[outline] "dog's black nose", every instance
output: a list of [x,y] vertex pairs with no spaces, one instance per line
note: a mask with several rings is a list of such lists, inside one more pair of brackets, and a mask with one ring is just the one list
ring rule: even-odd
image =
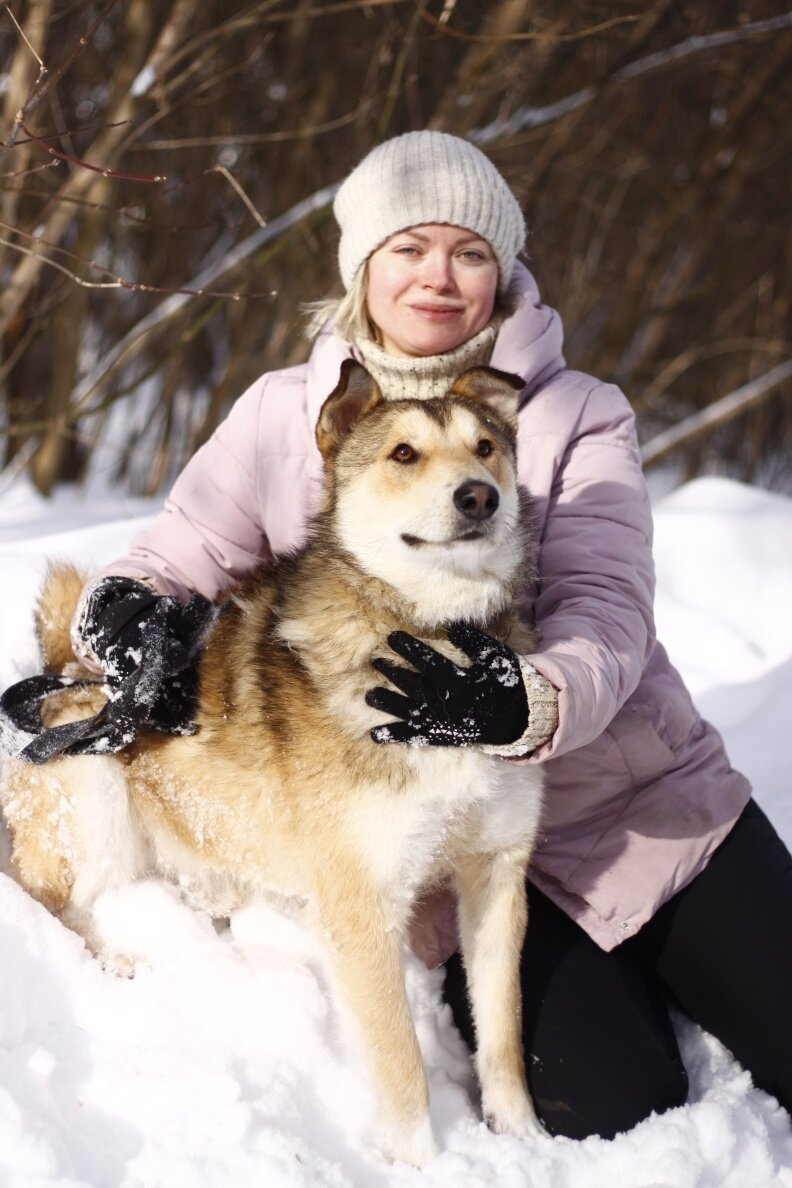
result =
[[467,518],[474,521],[482,521],[490,518],[495,512],[499,505],[499,492],[493,485],[486,483],[472,480],[468,480],[457,488],[453,495],[454,506]]

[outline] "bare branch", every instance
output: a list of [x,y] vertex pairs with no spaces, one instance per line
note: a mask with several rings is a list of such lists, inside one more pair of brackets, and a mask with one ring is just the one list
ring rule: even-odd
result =
[[270,133],[249,133],[218,135],[211,136],[147,141],[139,146],[132,146],[140,151],[183,149],[217,145],[278,143],[311,138],[343,127],[353,123],[360,117],[360,108],[356,106],[354,110],[342,116],[314,125],[298,129],[282,130]]
[[692,367],[701,362],[712,359],[724,354],[749,351],[754,353],[775,354],[792,354],[792,342],[777,340],[768,341],[760,338],[732,337],[713,342],[692,344],[663,367],[654,380],[647,385],[640,395],[639,408],[650,409],[667,394],[671,384]]
[[22,28],[19,24],[10,7],[9,0],[3,0],[3,6],[15,27],[19,35],[36,60],[41,73],[40,76],[47,73],[47,68],[39,55],[28,39]]
[[[121,289],[140,292],[218,298],[225,298],[236,301],[244,299],[269,298],[277,295],[271,291],[264,293],[221,292],[202,288],[175,288],[155,286],[144,282],[134,282],[115,276],[109,281],[89,281],[57,261],[41,253],[40,248],[44,247],[81,261],[89,269],[112,276],[109,270],[93,261],[84,258],[55,244],[49,243],[40,237],[22,232],[17,229],[11,228],[16,234],[22,235],[32,242],[31,248],[0,236],[0,244],[26,256],[40,259],[42,263],[64,275],[80,287],[87,289]],[[0,226],[7,226],[1,222]]]
[[[621,82],[643,75],[709,49],[723,47],[769,33],[792,28],[792,11],[777,17],[744,25],[739,28],[702,36],[692,37],[666,49],[629,63],[613,72],[604,82]],[[470,140],[477,144],[487,144],[501,137],[512,136],[526,129],[545,125],[592,101],[599,92],[600,86],[589,85],[553,103],[540,107],[522,106],[506,119],[497,120],[468,134]]]
[[[134,181],[146,183],[160,183],[167,180],[166,175],[143,175],[117,171],[106,167],[95,165],[77,157],[64,153],[45,143],[51,137],[41,136],[31,133],[24,123],[20,120],[19,125],[28,138],[28,142],[38,144],[49,154],[58,159],[87,170],[99,174],[103,177],[113,177],[117,179]],[[117,121],[107,126],[112,127],[122,126],[128,121]]]
[[[72,52],[54,74],[50,74],[47,68],[36,54],[40,67],[38,77],[20,110],[17,114],[15,124],[0,152],[0,163],[7,151],[14,145],[23,121],[52,87],[62,78],[89,43],[96,31],[104,21],[119,0],[109,0],[104,8],[99,14],[87,33],[81,36]],[[8,0],[5,0],[4,7],[11,16]],[[28,40],[25,36],[25,44],[30,45]],[[12,15],[15,24],[19,27]]]
[[579,41],[599,34],[613,27],[640,20],[640,14],[627,15],[613,18],[571,33],[551,32],[521,32],[504,35],[469,34],[459,31],[448,25],[450,12],[447,17],[445,8],[440,17],[436,18],[426,10],[421,13],[422,18],[438,32],[462,41],[483,44],[506,44],[510,42],[543,42],[552,44]]
[[[39,165],[19,170],[6,172],[0,175],[0,177],[13,178],[18,178],[23,177],[57,167],[59,163],[58,159],[53,161],[45,162]],[[14,188],[15,192],[20,192]]]
[[[359,9],[365,10],[400,5],[408,0],[342,0],[338,3],[309,8],[296,8],[290,4],[288,12],[273,12],[267,11],[279,5],[280,0],[263,0],[245,12],[234,16],[216,26],[211,33],[211,38],[215,40],[229,37],[233,33],[252,28],[260,29],[262,24],[278,24],[331,15],[350,10]],[[206,34],[202,34],[200,38],[185,43],[173,52],[171,65],[191,54],[199,41],[203,45],[207,40]]]
[[266,221],[260,214],[240,184],[233,176],[226,167],[220,164],[216,164],[212,169],[207,171],[220,173],[229,183],[238,195],[252,216],[261,228],[266,226]]
[[688,417],[680,424],[654,437],[642,447],[641,453],[644,469],[654,466],[680,449],[708,435],[718,428],[760,403],[784,382],[792,377],[792,360],[788,360],[726,396],[716,401],[700,412]]
[[378,123],[378,133],[380,137],[384,136],[389,126],[397,96],[399,92],[404,71],[420,20],[424,13],[423,4],[418,4],[412,16],[398,52],[387,90],[380,119]]

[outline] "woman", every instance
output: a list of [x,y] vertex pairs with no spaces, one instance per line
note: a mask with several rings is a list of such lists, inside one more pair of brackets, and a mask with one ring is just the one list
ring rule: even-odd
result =
[[[252,386],[178,480],[159,518],[87,589],[75,622],[75,640],[83,655],[107,666],[108,643],[127,645],[156,592],[185,602],[195,591],[213,599],[257,565],[300,543],[318,500],[322,464],[312,436],[319,409],[350,353],[365,364],[389,399],[443,395],[461,370],[486,363],[522,377],[519,447],[520,478],[535,498],[541,581],[524,593],[523,612],[540,630],[540,651],[523,664],[522,714],[502,760],[544,764],[547,787],[544,826],[530,874],[531,919],[523,964],[524,1034],[530,1085],[540,1116],[553,1134],[613,1136],[649,1115],[686,1101],[687,1080],[667,1011],[672,1003],[724,1041],[763,1087],[792,1109],[792,1040],[788,1005],[792,990],[792,859],[751,797],[747,781],[730,767],[719,736],[700,716],[654,635],[650,512],[629,405],[617,388],[564,367],[560,317],[540,302],[534,279],[517,260],[526,233],[517,201],[487,158],[468,143],[436,131],[395,137],[370,153],[344,182],[335,200],[345,298],[318,313],[324,324],[306,364],[265,375]],[[448,959],[446,995],[465,1037],[473,1043],[448,899],[439,893],[420,905],[413,931],[416,950],[431,963]]]

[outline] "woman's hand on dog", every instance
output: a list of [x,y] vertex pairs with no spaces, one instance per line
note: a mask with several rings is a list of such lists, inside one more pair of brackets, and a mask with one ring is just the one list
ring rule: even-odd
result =
[[408,668],[385,659],[375,659],[372,664],[399,692],[379,686],[368,691],[365,700],[372,707],[394,716],[397,720],[373,728],[370,735],[376,743],[402,742],[416,745],[459,746],[485,744],[499,746],[514,742],[526,731],[529,715],[528,700],[517,655],[504,643],[467,624],[456,623],[447,628],[448,639],[472,661],[468,666],[458,665],[415,637],[398,630],[387,637],[389,646],[413,667]]

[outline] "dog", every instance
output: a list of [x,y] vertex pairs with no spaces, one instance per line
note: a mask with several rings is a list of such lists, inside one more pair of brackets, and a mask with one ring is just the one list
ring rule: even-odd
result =
[[[526,924],[525,876],[542,804],[539,771],[469,747],[375,744],[369,731],[385,719],[364,698],[377,679],[371,659],[390,655],[385,640],[394,629],[410,632],[458,663],[468,663],[445,636],[444,625],[456,619],[473,624],[525,653],[533,641],[515,616],[517,597],[532,568],[528,499],[515,480],[517,380],[486,367],[465,371],[443,399],[386,401],[365,369],[349,360],[320,414],[315,435],[325,468],[322,504],[305,545],[233,589],[201,648],[196,734],[177,737],[148,732],[116,756],[59,757],[41,766],[7,760],[0,794],[11,833],[15,873],[22,884],[101,955],[102,943],[90,912],[100,892],[155,873],[204,886],[222,914],[251,896],[275,892],[296,896],[326,943],[332,978],[361,1035],[378,1095],[377,1142],[384,1155],[421,1167],[438,1152],[429,1117],[427,1080],[405,996],[400,952],[413,905],[422,891],[450,878],[458,894],[460,933],[477,1035],[477,1066],[484,1116],[496,1132],[528,1137],[540,1130],[527,1088],[521,1042],[519,966]],[[37,630],[46,664],[84,675],[68,643],[68,628],[83,580],[72,568],[51,569],[38,603]],[[54,725],[96,713],[103,695],[87,690],[58,692],[44,703],[45,724]],[[474,523],[455,493],[471,481],[497,493]]]

